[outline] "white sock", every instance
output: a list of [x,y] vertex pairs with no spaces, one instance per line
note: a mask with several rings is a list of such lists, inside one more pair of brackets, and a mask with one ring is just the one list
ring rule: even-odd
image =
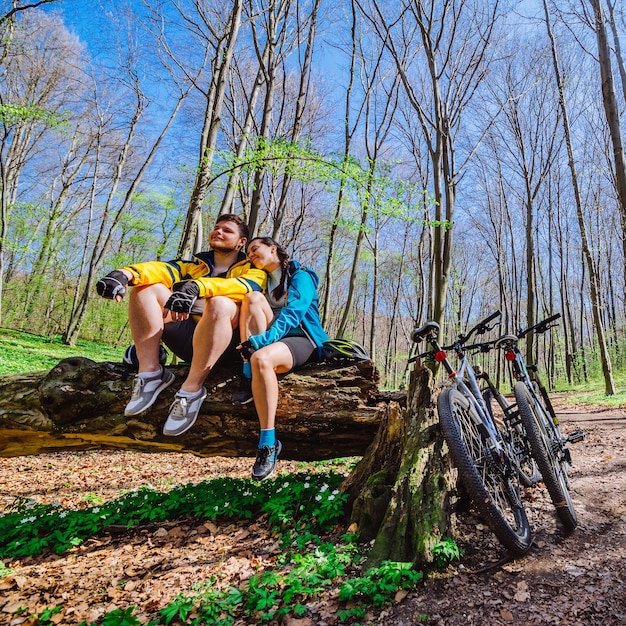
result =
[[162,373],[162,369],[160,366],[159,369],[155,371],[138,373],[138,376],[146,380],[152,379],[155,378],[160,377]]
[[180,389],[177,393],[177,395],[187,398],[191,398],[197,396],[200,392],[202,390],[199,390],[191,392]]

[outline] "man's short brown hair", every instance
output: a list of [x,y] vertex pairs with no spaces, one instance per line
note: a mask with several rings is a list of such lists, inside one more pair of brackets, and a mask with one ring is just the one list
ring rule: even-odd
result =
[[216,225],[223,221],[229,221],[234,223],[237,225],[241,237],[247,240],[249,239],[249,228],[247,223],[243,219],[238,216],[234,214],[229,213],[225,213],[218,216],[215,223]]

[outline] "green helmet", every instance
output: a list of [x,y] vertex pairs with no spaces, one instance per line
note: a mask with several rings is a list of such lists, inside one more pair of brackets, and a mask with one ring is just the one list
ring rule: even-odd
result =
[[326,340],[322,345],[322,353],[324,360],[329,361],[358,360],[369,360],[370,358],[365,348],[357,342],[352,340],[340,338]]

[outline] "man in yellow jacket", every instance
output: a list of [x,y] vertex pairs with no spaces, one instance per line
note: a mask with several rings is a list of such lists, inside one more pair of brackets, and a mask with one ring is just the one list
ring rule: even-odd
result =
[[173,383],[175,376],[158,362],[161,340],[179,357],[191,363],[188,375],[175,397],[163,430],[164,435],[178,436],[192,428],[207,393],[204,382],[212,369],[231,344],[238,326],[240,302],[247,293],[264,290],[267,275],[248,262],[243,251],[249,235],[247,224],[236,215],[224,214],[219,216],[209,236],[210,251],[195,254],[192,260],[156,261],[130,265],[111,272],[97,282],[96,288],[100,296],[120,302],[130,285],[129,308],[129,322],[138,361],[138,373],[135,380],[131,399],[124,412],[128,416],[137,415],[152,406],[161,392]]

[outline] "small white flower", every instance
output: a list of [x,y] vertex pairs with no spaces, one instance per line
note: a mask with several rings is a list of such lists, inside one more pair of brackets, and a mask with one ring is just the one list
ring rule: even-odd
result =
[[334,499],[336,497],[332,494],[328,496],[328,499],[329,501]]
[[321,492],[323,492],[327,490],[328,490],[328,485],[326,484],[324,484],[320,489]]
[[95,514],[99,513],[101,509],[98,507],[96,507],[92,509],[92,512]]
[[315,496],[315,500],[318,501],[322,500],[321,499],[321,494],[320,496],[319,494]]
[[286,481],[283,485],[283,488],[287,488],[289,487],[289,483],[287,482]]
[[309,482],[305,482],[304,484],[304,488],[307,489],[310,487],[310,483]]
[[59,517],[62,518],[66,517],[67,513],[66,511],[63,511],[59,513]]

